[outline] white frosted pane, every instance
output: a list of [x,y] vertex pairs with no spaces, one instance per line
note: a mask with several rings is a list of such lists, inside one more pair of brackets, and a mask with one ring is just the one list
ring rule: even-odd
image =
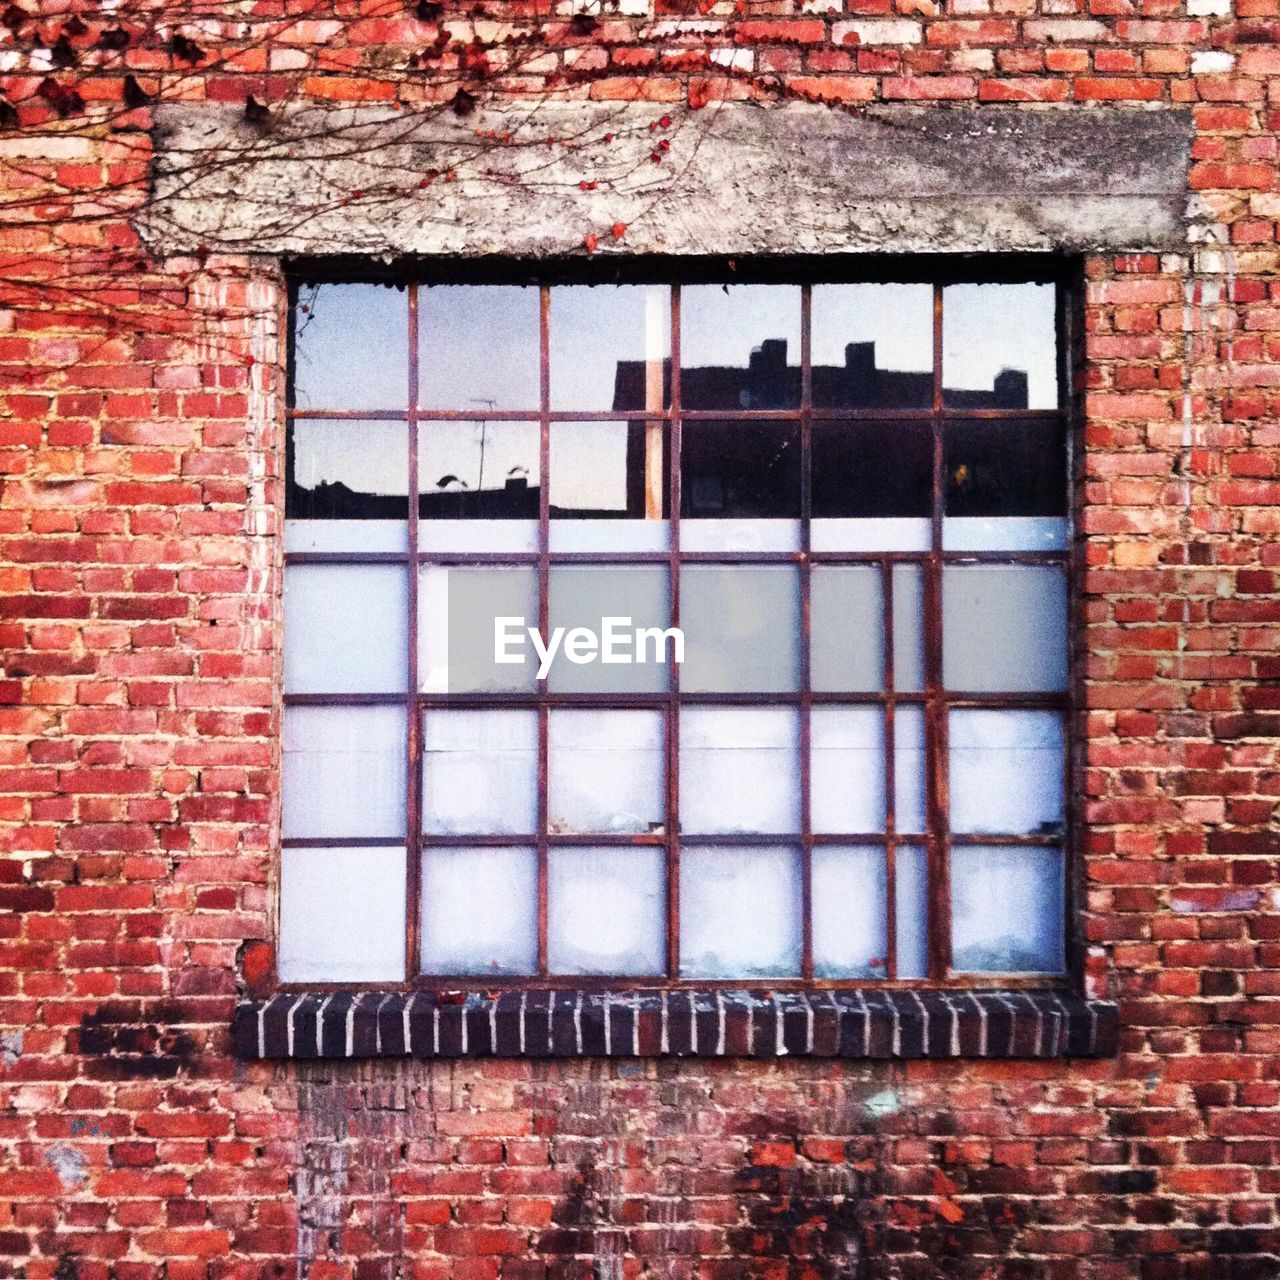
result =
[[529,974],[537,968],[537,854],[533,848],[428,848],[423,854],[421,914],[421,965],[423,973],[484,975]]
[[895,933],[897,968],[896,977],[905,979],[928,977],[928,896],[927,865],[925,849],[915,846],[898,846],[895,856],[895,902],[896,924]]
[[550,550],[558,552],[593,551],[665,551],[669,548],[670,528],[667,520],[615,519],[602,518],[598,519],[556,519],[550,523]]
[[466,834],[533,833],[537,828],[537,714],[530,710],[431,710],[425,713],[423,747],[423,830],[429,833]]
[[882,831],[885,820],[884,710],[877,706],[817,705],[811,710],[811,818],[813,830],[820,833],[861,833]]
[[799,852],[787,847],[729,847],[712,849],[684,846],[680,862],[680,974],[687,978],[758,978],[798,976],[800,969],[802,921],[802,882]]
[[538,525],[536,520],[503,519],[499,520],[423,520],[419,527],[420,549],[430,552],[452,553],[463,552],[535,552],[538,548]]
[[1009,284],[956,284],[943,289],[943,362],[944,400],[951,405],[973,404],[963,396],[964,391],[986,393],[981,407],[1056,409],[1058,405],[1055,304],[1055,290],[1052,284],[1019,283]]
[[800,584],[798,570],[790,566],[697,566],[685,566],[681,576],[681,624],[685,637],[685,658],[681,670],[681,689],[688,692],[788,692],[800,688]]
[[952,929],[952,969],[965,972],[1061,972],[1064,967],[1064,878],[1061,848],[954,846],[951,857]]
[[727,518],[723,519],[682,519],[680,526],[682,550],[699,552],[718,551],[794,551],[800,548],[800,522],[792,520],[761,518]]
[[876,692],[884,687],[884,642],[882,577],[878,566],[817,566],[812,569],[810,596],[812,688],[819,691]]
[[388,847],[311,849],[291,847],[282,850],[278,963],[281,982],[403,982],[405,965],[406,850]]
[[989,550],[1034,551],[1065,550],[1068,544],[1068,521],[1061,517],[946,517],[943,521],[943,547],[947,550]]
[[299,408],[392,409],[406,405],[408,385],[408,305],[405,290],[375,284],[341,283],[301,289],[293,314],[295,338],[295,401]]
[[420,403],[425,407],[466,410],[489,409],[530,411],[539,409],[539,290],[535,287],[475,285],[440,285],[420,290]]
[[879,518],[814,518],[811,523],[811,546],[814,551],[887,551],[926,552],[931,548],[932,528],[929,518],[905,517]]
[[654,975],[665,971],[665,920],[666,884],[664,851],[656,848],[558,848],[550,851],[548,897],[548,966],[553,974]]
[[407,548],[407,520],[335,520],[286,519],[284,551],[293,553],[320,552],[405,552]]
[[950,712],[949,728],[951,829],[960,833],[1051,834],[1061,832],[1064,819],[1064,728],[1061,714],[1050,711],[959,709]]
[[919,565],[895,565],[892,572],[893,608],[894,688],[906,692],[919,692],[924,688],[924,571]]
[[854,847],[818,846],[812,852],[813,959],[816,978],[883,978],[887,976],[887,907],[884,849],[868,846]]
[[899,833],[916,834],[924,832],[926,827],[925,723],[923,707],[898,703],[895,709],[894,719],[895,777],[895,815],[896,829]]
[[551,832],[605,832],[634,833],[662,829],[664,810],[663,718],[661,712],[644,710],[552,710],[549,714],[548,822]]
[[284,837],[404,837],[406,817],[406,715],[402,706],[293,706],[285,708],[283,734],[282,824]]
[[800,816],[799,773],[799,712],[790,707],[718,707],[685,705],[680,715],[680,822],[684,833],[778,833],[798,831]]
[[360,692],[396,692],[406,689],[407,663],[408,566],[404,565],[348,565],[312,564],[286,566],[284,584],[284,672],[286,692],[337,693]]
[[953,690],[1014,692],[1064,690],[1067,683],[1067,591],[1065,570],[1056,567],[1000,566],[951,566],[943,570],[943,677],[946,687]]
[[619,286],[558,286],[551,289],[550,338],[551,405],[554,409],[603,411],[615,408],[641,409],[651,400],[654,408],[662,408],[663,362],[670,354],[670,289],[664,285],[627,285]]

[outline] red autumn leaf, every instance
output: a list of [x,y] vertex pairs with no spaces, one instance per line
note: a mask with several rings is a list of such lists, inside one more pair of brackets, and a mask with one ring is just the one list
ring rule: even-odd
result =
[[670,128],[672,122],[670,115],[664,115],[659,122],[660,126],[664,129]]
[[588,254],[594,254],[598,246],[598,237],[593,233],[588,233],[584,238],[584,245]]
[[614,240],[621,240],[625,234],[627,227],[625,223],[621,222],[615,222],[612,226],[611,230]]

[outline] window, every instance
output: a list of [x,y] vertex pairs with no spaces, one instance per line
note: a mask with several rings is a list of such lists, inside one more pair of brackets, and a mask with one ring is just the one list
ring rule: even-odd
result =
[[[578,983],[610,979],[630,984],[990,982],[1063,973],[1068,895],[1065,788],[1068,693],[1068,438],[1061,353],[1065,287],[1052,277],[748,278],[742,266],[676,283],[325,283],[295,288],[286,470],[284,775],[279,976],[284,983]],[[522,628],[600,631],[609,617],[651,630],[653,660],[611,663],[559,654],[542,672]],[[501,662],[494,629],[515,618],[509,657]],[[682,662],[667,628],[683,632]]]

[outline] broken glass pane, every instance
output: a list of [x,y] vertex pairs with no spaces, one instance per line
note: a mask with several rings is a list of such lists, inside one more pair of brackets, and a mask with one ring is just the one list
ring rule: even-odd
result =
[[799,770],[799,711],[790,707],[719,707],[695,705],[682,707],[680,718],[680,821],[684,833],[786,833],[800,830]]
[[665,853],[661,848],[564,848],[553,848],[549,854],[548,919],[548,962],[552,974],[657,975],[665,971],[665,916],[666,894]]
[[894,688],[903,692],[921,692],[924,684],[924,573],[921,566],[912,564],[898,564],[892,569],[893,612]]
[[406,688],[408,574],[406,565],[367,565],[295,564],[285,566],[284,591],[285,638],[284,653],[285,691],[291,693],[397,692]]
[[1064,690],[1067,685],[1067,586],[1065,569],[1058,567],[1006,566],[949,566],[943,569],[943,680],[951,690],[1011,692]]
[[405,291],[385,285],[344,283],[302,287],[292,314],[294,329],[294,404],[301,409],[382,410],[402,409],[408,402],[408,303]]
[[884,641],[882,576],[878,567],[816,565],[812,571],[810,593],[812,687],[817,691],[856,692],[876,692],[884,688]]
[[879,706],[844,706],[824,704],[811,708],[811,819],[814,832],[848,834],[883,831],[885,823],[884,709]]
[[458,710],[430,709],[425,714],[423,749],[423,830],[428,833],[464,834],[533,833],[537,828],[537,775],[538,741],[537,714],[531,710]]
[[802,877],[799,851],[789,847],[733,847],[713,848],[684,846],[680,861],[680,975],[687,979],[796,977],[800,973],[802,925]]
[[858,978],[884,979],[887,975],[887,899],[884,849],[873,846],[819,846],[812,851],[812,915],[814,976],[821,979]]
[[549,714],[548,821],[551,833],[597,832],[638,833],[663,830],[665,808],[662,712],[645,710],[552,709]]
[[1060,848],[955,846],[951,855],[952,934],[952,969],[962,972],[1030,972],[1061,973],[1064,968],[1064,859]]
[[1064,821],[1064,728],[1062,715],[1056,711],[1019,710],[957,709],[950,712],[949,734],[951,829],[957,833],[1060,834]]
[[423,852],[421,896],[421,967],[423,973],[486,976],[533,974],[537,967],[538,859],[534,848],[432,847]]
[[406,817],[406,712],[400,705],[371,706],[288,706],[283,712],[283,837],[404,837]]
[[1054,285],[1027,283],[1009,284],[989,283],[946,286],[943,291],[943,363],[944,403],[949,407],[976,409],[1056,409],[1058,405],[1057,353]]
[[896,977],[904,979],[927,978],[929,967],[928,936],[928,876],[925,848],[914,846],[898,846],[895,856],[895,933],[897,969]]
[[790,566],[724,566],[690,565],[683,568],[680,581],[681,627],[685,635],[685,653],[681,673],[681,688],[688,692],[788,692],[800,688],[800,588],[798,568]]
[[925,721],[923,708],[918,705],[897,703],[894,714],[895,782],[895,815],[896,829],[899,833],[916,834],[926,831]]
[[278,965],[280,982],[401,982],[405,976],[406,850],[388,847],[307,849],[291,846],[282,850]]

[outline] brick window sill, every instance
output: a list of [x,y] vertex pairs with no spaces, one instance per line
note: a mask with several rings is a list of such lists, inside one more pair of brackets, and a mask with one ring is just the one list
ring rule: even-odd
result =
[[247,1059],[319,1059],[397,1057],[803,1057],[916,1060],[950,1058],[1045,1059],[1108,1057],[1118,1052],[1117,1006],[1058,991],[845,990],[799,993],[732,990],[600,991],[532,989],[521,992],[414,993],[398,992],[284,993],[238,1004],[233,1025],[234,1052]]

